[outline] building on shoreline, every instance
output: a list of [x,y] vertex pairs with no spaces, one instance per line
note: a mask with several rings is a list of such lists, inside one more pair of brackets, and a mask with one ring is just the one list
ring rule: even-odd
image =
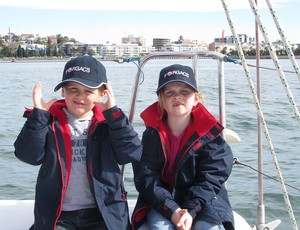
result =
[[[11,41],[9,42],[2,38],[2,40],[11,52],[16,56],[17,50],[21,48],[23,53],[27,55],[38,56],[65,56],[72,57],[87,54],[104,59],[110,59],[126,57],[140,57],[152,52],[158,51],[162,52],[166,51],[170,52],[199,51],[207,50],[221,52],[225,54],[230,54],[236,52],[236,47],[233,36],[224,36],[224,34],[219,38],[215,38],[213,43],[207,44],[204,42],[199,42],[196,40],[186,39],[180,34],[178,41],[173,41],[169,38],[154,38],[152,46],[146,46],[146,40],[142,37],[135,37],[131,35],[121,38],[121,43],[119,44],[106,42],[106,44],[89,44],[77,42],[63,42],[62,44],[58,43],[58,36],[49,36],[46,38],[36,38],[31,34],[24,34],[19,36],[20,41]],[[245,34],[239,34],[238,38],[242,45],[242,47],[245,52],[249,52],[255,50],[255,38],[248,36]],[[277,41],[271,44],[279,55],[284,55],[284,46],[281,41]],[[263,41],[261,44],[261,49],[268,50],[266,45]],[[299,45],[292,44],[292,49],[298,49]],[[1,46],[0,48],[0,55],[1,53]]]

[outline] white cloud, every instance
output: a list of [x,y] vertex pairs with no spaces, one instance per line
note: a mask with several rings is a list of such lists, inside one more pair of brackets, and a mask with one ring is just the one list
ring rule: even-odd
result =
[[[174,0],[170,1],[166,0],[145,0],[143,1],[139,0],[123,1],[125,0],[103,1],[96,0],[82,1],[83,0],[63,1],[59,0],[45,1],[41,2],[40,0],[8,0],[0,0],[0,6],[20,7],[25,8],[47,9],[82,10],[102,10],[125,11],[135,11],[139,10],[150,11],[191,11],[202,12],[219,11],[223,10],[222,2],[219,0],[211,0],[207,1],[193,0]],[[249,9],[249,4],[247,0],[229,0],[225,2],[230,10],[243,9]],[[298,1],[296,0],[273,0],[271,4],[275,7],[279,7],[280,5],[287,4],[292,1]],[[266,5],[264,1],[258,4],[263,9]]]

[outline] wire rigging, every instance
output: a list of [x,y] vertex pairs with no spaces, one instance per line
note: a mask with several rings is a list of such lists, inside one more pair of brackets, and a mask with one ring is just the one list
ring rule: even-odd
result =
[[[281,182],[279,180],[262,172],[247,164],[241,162],[236,158],[234,158],[233,164],[244,166],[249,168],[253,170],[262,175],[263,175],[268,178],[277,182]],[[285,185],[296,190],[300,192],[300,189],[296,187],[289,184],[285,183]]]

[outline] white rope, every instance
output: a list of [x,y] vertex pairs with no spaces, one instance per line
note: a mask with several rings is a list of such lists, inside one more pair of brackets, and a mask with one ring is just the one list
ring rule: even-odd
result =
[[278,16],[276,16],[276,13],[271,4],[269,0],[266,0],[266,2],[267,4],[274,21],[275,24],[277,28],[278,32],[280,35],[282,41],[285,47],[285,49],[293,65],[295,71],[298,77],[299,83],[300,81],[300,72],[299,67],[292,50],[288,41],[284,34],[281,26],[279,20]]
[[280,183],[284,198],[286,206],[288,210],[291,221],[294,228],[294,230],[298,230],[297,224],[293,213],[291,204],[290,203],[284,182],[279,165],[276,155],[266,123],[264,117],[255,89],[250,72],[243,53],[242,47],[235,30],[227,5],[224,0],[222,0],[223,7],[226,14],[227,18],[231,31],[236,43],[236,47],[237,47],[240,60],[245,72],[251,92],[256,105],[257,113],[259,117],[263,130],[266,139],[268,144],[269,149],[271,153],[274,164],[277,171],[277,176]]
[[[300,115],[295,103],[284,74],[280,66],[280,64],[276,54],[272,48],[271,44],[267,35],[266,28],[263,26],[261,18],[258,12],[257,6],[253,0],[249,0],[249,2],[256,20],[258,24],[262,34],[264,37],[266,44],[267,42],[269,52],[279,75],[283,86],[286,91],[289,100],[291,104],[297,120],[298,122],[299,127],[300,125]],[[274,152],[271,152],[275,166],[277,170],[277,175],[280,182],[283,195],[288,212],[290,219],[291,222],[294,230],[298,230],[297,224],[288,195],[279,166],[276,155],[274,150]]]
[[285,77],[284,73],[280,65],[279,60],[271,45],[271,44],[267,35],[268,34],[265,27],[264,27],[256,5],[254,1],[253,0],[249,0],[250,5],[251,7],[257,23],[258,23],[260,29],[266,43],[270,54],[275,66],[281,80],[281,82],[287,94],[288,99],[292,107],[296,119],[298,123],[299,128],[300,126],[300,114],[295,102],[292,94],[287,81]]

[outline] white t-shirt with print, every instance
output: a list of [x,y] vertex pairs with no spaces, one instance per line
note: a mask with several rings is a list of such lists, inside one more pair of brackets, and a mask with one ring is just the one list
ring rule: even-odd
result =
[[96,205],[89,186],[87,171],[87,164],[86,160],[87,154],[87,140],[88,128],[93,115],[92,111],[88,116],[83,119],[78,119],[72,115],[66,110],[64,108],[64,112],[66,113],[71,136],[72,146],[72,160],[70,176],[68,186],[63,202],[63,211],[69,211],[81,209],[90,208],[96,207]]

